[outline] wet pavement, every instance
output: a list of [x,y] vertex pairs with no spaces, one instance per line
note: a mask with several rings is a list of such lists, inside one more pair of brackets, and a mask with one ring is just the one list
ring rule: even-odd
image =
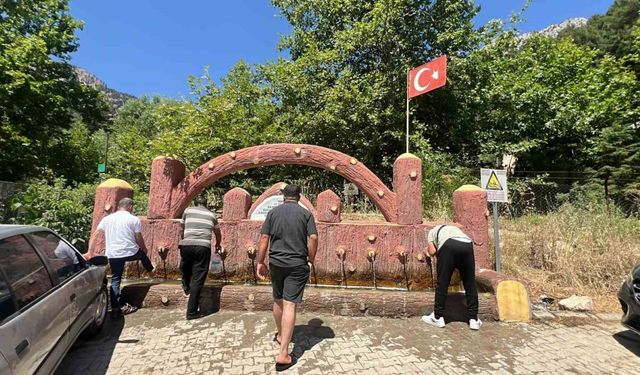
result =
[[[359,318],[306,314],[298,316],[292,351],[300,358],[298,364],[284,373],[299,374],[638,374],[640,370],[640,337],[627,330],[612,318],[576,315],[531,323],[507,323],[485,322],[480,332],[472,331],[465,323],[453,322],[442,329],[425,325],[419,318],[397,319],[366,317]],[[142,309],[121,319],[109,319],[102,333],[95,339],[78,341],[70,351],[59,368],[57,374],[258,374],[274,372],[274,360],[277,348],[272,339],[276,327],[269,312],[221,312],[193,321],[185,321],[181,310]]]

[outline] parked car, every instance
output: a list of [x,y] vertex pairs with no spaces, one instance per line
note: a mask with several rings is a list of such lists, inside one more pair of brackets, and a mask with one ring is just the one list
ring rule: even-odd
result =
[[623,314],[621,322],[624,326],[637,333],[640,334],[640,263],[633,268],[627,280],[622,285],[618,293],[618,297],[622,307]]
[[96,335],[105,323],[107,308],[106,266],[108,262],[106,256],[96,257],[88,261],[68,242],[47,228],[21,225],[0,225],[0,375],[52,374],[80,334]]

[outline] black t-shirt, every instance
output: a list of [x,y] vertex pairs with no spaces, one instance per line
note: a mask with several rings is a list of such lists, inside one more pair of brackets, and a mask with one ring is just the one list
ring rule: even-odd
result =
[[273,209],[268,213],[261,230],[261,234],[265,234],[270,236],[270,252],[269,263],[281,267],[294,267],[307,264],[308,251],[307,242],[307,237],[317,233],[314,217],[309,211],[302,207],[296,202],[289,202],[285,201],[283,204]]

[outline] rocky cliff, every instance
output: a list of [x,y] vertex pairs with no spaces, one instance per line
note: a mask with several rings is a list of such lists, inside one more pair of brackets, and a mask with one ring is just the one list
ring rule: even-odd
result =
[[76,74],[81,82],[87,85],[93,86],[103,92],[114,110],[115,110],[122,106],[126,101],[135,97],[129,94],[117,91],[108,87],[105,82],[101,80],[94,75],[84,69],[78,67],[74,67]]
[[546,36],[552,37],[554,38],[558,36],[560,32],[567,28],[572,27],[580,27],[585,26],[588,20],[585,18],[570,18],[558,24],[554,24],[547,27],[539,31],[521,34],[521,39],[526,39],[534,34],[540,34]]

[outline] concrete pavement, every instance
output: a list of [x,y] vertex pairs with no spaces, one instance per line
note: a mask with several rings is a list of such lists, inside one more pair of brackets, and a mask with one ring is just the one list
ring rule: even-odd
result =
[[[640,337],[626,330],[615,320],[576,315],[565,318],[527,323],[507,323],[485,322],[480,332],[471,331],[466,324],[458,322],[450,323],[443,329],[427,326],[419,318],[399,319],[367,317],[359,318],[306,314],[298,316],[293,349],[300,358],[298,364],[285,373],[294,374],[638,374],[640,367]],[[277,347],[272,339],[275,328],[270,312],[238,312],[224,311],[193,321],[183,320],[184,311],[175,309],[142,309],[121,319],[109,319],[103,333],[97,339],[77,342],[58,369],[57,374],[258,374],[274,372],[274,359]]]

